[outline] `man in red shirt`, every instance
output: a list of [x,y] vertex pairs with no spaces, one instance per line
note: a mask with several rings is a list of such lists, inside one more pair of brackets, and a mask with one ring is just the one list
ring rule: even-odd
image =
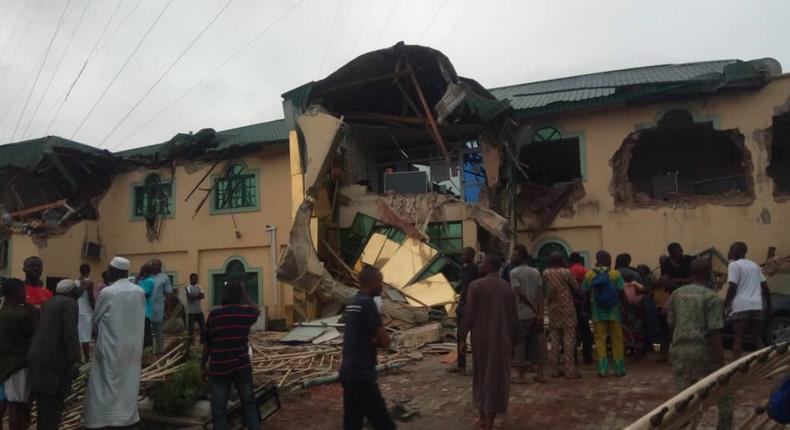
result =
[[43,270],[43,262],[39,257],[31,256],[24,260],[23,267],[23,271],[25,274],[25,279],[26,301],[39,310],[44,303],[53,297],[53,293],[44,287],[41,278]]
[[[577,318],[577,328],[578,334],[577,339],[581,340],[583,360],[585,364],[593,364],[592,347],[593,342],[589,319],[589,307],[584,294],[574,294],[574,304],[576,308]],[[569,265],[569,269],[572,275],[581,286],[588,271],[585,267],[583,257],[578,253],[574,252],[568,257]]]

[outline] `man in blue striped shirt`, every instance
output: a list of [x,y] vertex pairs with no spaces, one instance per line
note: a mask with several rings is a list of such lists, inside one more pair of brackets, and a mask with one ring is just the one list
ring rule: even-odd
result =
[[260,429],[260,419],[253,393],[253,382],[252,371],[248,349],[249,330],[256,322],[260,311],[248,297],[241,281],[235,280],[226,284],[224,292],[225,296],[222,306],[210,312],[206,325],[205,342],[201,364],[201,371],[208,376],[211,395],[211,407],[214,430],[223,430],[227,429],[227,403],[231,384],[234,385],[241,401],[244,419],[247,429],[256,430]]

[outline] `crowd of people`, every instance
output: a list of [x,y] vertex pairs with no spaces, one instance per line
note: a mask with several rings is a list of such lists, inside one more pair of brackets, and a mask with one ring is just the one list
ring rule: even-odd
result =
[[[164,349],[165,300],[175,291],[168,276],[162,272],[162,261],[155,259],[146,262],[135,277],[129,277],[130,261],[121,257],[113,257],[100,283],[90,279],[90,266],[83,264],[76,279],[63,279],[57,283],[54,294],[42,283],[43,261],[37,257],[30,257],[23,262],[24,279],[3,278],[0,285],[2,298],[0,305],[0,430],[7,411],[9,428],[13,430],[28,429],[33,401],[37,404],[36,425],[39,430],[58,430],[73,380],[79,375],[81,363],[91,362],[84,403],[83,422],[86,428],[129,428],[139,425],[138,401],[143,353],[147,347],[157,357]],[[259,311],[246,294],[241,280],[229,280],[225,286],[223,304],[212,311],[206,321],[200,303],[205,298],[196,274],[191,274],[186,291],[187,324],[191,338],[195,323],[199,326],[201,341],[204,345],[200,365],[209,383],[212,402],[212,415],[215,429],[227,429],[225,417],[230,384],[235,386],[242,401],[245,421],[249,429],[257,429],[260,421],[253,394],[252,374],[247,346],[249,330],[257,320]],[[91,344],[95,340],[95,348],[91,355]]]
[[[476,249],[463,249],[457,312],[458,362],[448,371],[467,375],[467,340],[471,338],[473,402],[479,414],[477,425],[479,429],[493,429],[496,415],[507,413],[511,384],[527,384],[526,373],[534,371],[533,383],[546,383],[545,368],[548,363],[551,377],[573,379],[582,378],[578,368],[579,349],[584,364],[593,365],[598,378],[626,376],[626,350],[638,357],[656,353],[670,362],[677,390],[683,390],[724,364],[721,329],[728,318],[733,324],[733,359],[741,357],[744,334],[749,333],[758,348],[763,347],[762,324],[771,308],[770,292],[760,266],[746,258],[747,245],[737,241],[730,246],[727,281],[719,286],[714,279],[710,259],[686,255],[679,244],[672,242],[659,262],[660,271],[656,276],[646,264],[633,267],[630,254],[620,254],[614,259],[605,249],[596,253],[594,267],[586,268],[581,254],[573,253],[566,259],[561,253],[551,253],[541,273],[523,245],[515,245],[508,265],[497,255],[487,254],[478,265]],[[376,382],[375,348],[388,348],[389,340],[373,299],[382,292],[382,275],[375,267],[365,267],[359,277],[361,288],[345,312],[346,327],[340,376],[344,393],[344,429],[361,429],[365,417],[374,429],[394,429],[395,425],[388,412]],[[732,428],[732,397],[719,402],[719,429]],[[728,288],[724,301],[719,295],[720,288]]]
[[[449,371],[467,375],[467,341],[471,338],[473,402],[479,413],[478,427],[492,430],[496,415],[507,413],[511,384],[527,384],[526,373],[534,371],[533,383],[547,383],[546,366],[554,378],[579,379],[578,350],[584,364],[594,365],[598,378],[626,375],[626,350],[638,356],[655,353],[654,344],[661,344],[658,353],[670,361],[678,391],[687,387],[724,364],[721,332],[726,318],[733,322],[733,358],[741,356],[744,334],[750,334],[757,347],[763,347],[762,324],[771,307],[770,292],[760,267],[746,258],[747,245],[737,241],[730,246],[726,299],[720,299],[710,260],[685,255],[679,243],[670,244],[655,277],[647,265],[632,267],[630,254],[619,254],[614,261],[608,251],[597,251],[594,266],[586,269],[581,255],[552,253],[541,272],[523,245],[515,245],[508,265],[496,254],[487,254],[478,265],[476,250],[464,248],[457,311],[458,361]],[[98,284],[90,279],[90,266],[81,265],[78,278],[58,281],[54,295],[41,281],[44,265],[39,257],[29,257],[23,264],[25,279],[3,279],[0,324],[0,427],[7,411],[11,430],[27,429],[33,400],[38,404],[37,428],[57,430],[72,383],[82,362],[91,361],[82,419],[87,428],[131,427],[140,423],[137,403],[144,347],[159,355],[164,348],[165,299],[175,291],[159,260],[146,261],[135,278],[129,276],[130,260],[114,257]],[[241,280],[229,280],[224,287],[224,302],[204,318],[200,303],[205,297],[194,273],[185,291],[189,336],[197,323],[203,347],[200,366],[208,380],[214,429],[227,429],[226,410],[231,384],[237,389],[246,428],[259,429],[260,419],[253,393],[252,371],[248,349],[249,333],[259,316],[259,309],[249,298]],[[395,429],[376,380],[376,348],[389,348],[390,338],[382,323],[376,299],[383,291],[383,277],[377,268],[366,265],[358,275],[359,291],[345,308],[345,332],[339,377],[343,387],[344,421],[345,429],[361,429],[365,420],[375,429]],[[719,403],[719,429],[732,427],[732,398],[726,398]],[[90,345],[95,338],[95,350],[92,356]]]

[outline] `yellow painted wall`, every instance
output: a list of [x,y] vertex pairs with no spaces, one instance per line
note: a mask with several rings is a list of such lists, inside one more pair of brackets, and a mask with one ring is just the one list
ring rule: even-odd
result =
[[[278,258],[288,242],[288,235],[292,224],[289,161],[288,150],[258,152],[242,158],[248,169],[259,169],[260,210],[250,212],[211,214],[212,198],[208,199],[193,218],[196,209],[206,193],[199,190],[186,202],[186,197],[210,168],[212,164],[190,163],[155,170],[165,180],[174,178],[173,192],[175,208],[174,215],[163,220],[158,240],[148,241],[145,221],[131,219],[132,191],[134,184],[142,181],[152,170],[139,170],[118,175],[99,205],[100,220],[96,222],[83,222],[72,227],[63,235],[47,239],[47,247],[39,248],[27,236],[15,235],[12,240],[11,262],[14,276],[21,276],[22,261],[29,255],[40,255],[44,260],[46,276],[78,276],[82,244],[85,239],[85,225],[88,225],[88,239],[94,241],[100,236],[105,249],[102,261],[91,262],[96,279],[112,257],[118,255],[131,259],[132,272],[137,272],[142,264],[150,258],[161,258],[164,272],[175,272],[177,286],[187,285],[189,273],[197,272],[208,297],[211,297],[209,272],[213,270],[224,270],[224,262],[234,256],[243,257],[249,266],[261,269],[262,290],[259,294],[270,318],[282,318],[283,298],[291,299],[281,293],[279,303],[275,306],[273,274],[270,251],[270,234],[264,230],[267,224],[277,226]],[[221,173],[227,162],[222,162],[199,188],[209,189],[212,184],[211,177]],[[204,309],[209,310],[209,300],[204,300]]]
[[32,256],[39,256],[44,262],[43,278],[50,277],[65,278],[69,277],[76,278],[79,274],[79,267],[83,262],[91,265],[94,272],[98,275],[102,266],[101,262],[82,259],[82,248],[85,240],[98,241],[97,231],[98,223],[94,221],[85,221],[77,224],[61,235],[51,237],[36,244],[30,237],[20,234],[14,234],[11,238],[9,270],[5,275],[20,278],[24,278],[22,267],[25,259]]
[[[558,217],[549,230],[532,240],[523,231],[519,238],[535,254],[545,240],[559,238],[576,251],[588,251],[593,255],[600,247],[613,253],[630,252],[635,263],[656,266],[668,243],[674,241],[681,243],[688,254],[714,246],[724,253],[733,241],[742,240],[750,246],[750,257],[757,261],[764,261],[768,246],[776,246],[778,255],[790,255],[790,234],[786,231],[790,221],[790,203],[774,200],[772,182],[764,173],[769,160],[766,148],[758,144],[756,136],[771,125],[772,117],[780,106],[787,106],[790,96],[790,76],[785,75],[775,79],[758,92],[743,92],[688,101],[670,102],[567,117],[532,125],[537,127],[548,125],[555,126],[565,135],[580,134],[586,147],[587,179],[585,183],[586,196],[574,206],[575,215],[569,218]],[[749,206],[702,205],[697,207],[688,207],[681,203],[668,207],[649,209],[616,209],[610,187],[613,172],[609,162],[626,137],[640,125],[655,124],[662,114],[674,108],[689,110],[696,118],[712,119],[717,129],[738,128],[753,159],[756,201]],[[763,224],[759,218],[764,208],[771,213],[771,224]]]

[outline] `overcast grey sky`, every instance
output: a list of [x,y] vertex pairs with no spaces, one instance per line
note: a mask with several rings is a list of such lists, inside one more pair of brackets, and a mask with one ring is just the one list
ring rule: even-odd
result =
[[[790,4],[787,0],[743,1],[591,1],[531,0],[527,1],[435,0],[232,0],[226,8],[227,0],[0,0],[0,143],[56,135],[115,150],[161,142],[176,134],[210,127],[221,130],[282,117],[280,94],[305,82],[321,78],[363,52],[392,45],[398,41],[431,46],[446,53],[460,74],[492,87],[606,70],[657,64],[730,58],[749,59],[772,56],[790,70],[789,28]],[[221,10],[217,19],[177,63],[176,59]],[[247,47],[219,68],[233,53]],[[65,96],[82,69],[66,100]]]

